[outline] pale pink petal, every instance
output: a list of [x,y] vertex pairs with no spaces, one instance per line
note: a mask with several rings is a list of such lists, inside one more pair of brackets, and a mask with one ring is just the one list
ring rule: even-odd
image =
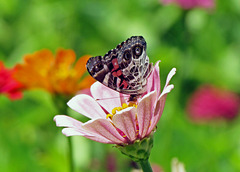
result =
[[82,125],[83,123],[68,116],[64,115],[56,115],[54,118],[54,119],[56,122],[57,126],[62,127],[70,127],[68,128],[64,128],[62,131],[63,134],[67,136],[75,136],[73,135],[83,136],[92,140],[103,143],[115,143],[111,141],[100,135],[95,133],[91,133],[91,132],[82,128]]
[[129,103],[128,99],[129,100],[130,95],[120,93],[120,97],[121,105],[124,103],[128,104]]
[[94,99],[96,99],[99,104],[110,113],[111,113],[113,108],[118,107],[122,106],[121,105],[120,93],[109,88],[105,86],[99,82],[96,82],[91,86],[90,91],[91,89],[91,93]]
[[110,122],[109,120],[105,119],[95,119],[97,120],[92,120],[87,122],[83,124],[83,128],[86,130],[91,131],[89,132],[94,133],[100,135],[113,142],[116,144],[126,143],[126,139],[122,137],[116,129]]
[[175,87],[172,85],[170,85],[166,87],[161,94],[156,104],[153,118],[151,124],[151,126],[150,126],[148,131],[149,133],[155,128],[157,124],[160,119],[164,109],[166,99],[167,95],[167,93],[168,93]]
[[149,128],[148,133],[149,133],[155,128],[157,124],[160,119],[164,109],[166,99],[167,95],[167,93],[169,93],[174,87],[174,85],[169,85],[169,83],[171,79],[175,74],[176,72],[176,68],[173,68],[169,73],[167,77],[166,83],[164,88],[156,104],[153,118],[151,122],[151,126]]
[[70,108],[89,118],[91,119],[95,119],[101,117],[101,118],[105,118],[106,116],[106,114],[96,101],[91,97],[87,95],[81,94],[72,98],[67,104]]
[[86,88],[86,89],[79,90],[76,94],[76,95],[81,94],[85,94],[91,96],[90,88]]
[[[60,127],[69,127],[62,130],[67,132],[64,132],[62,133],[68,136],[77,135],[86,136],[86,135],[90,136],[94,136],[94,134],[91,134],[91,133],[87,131],[82,128],[83,123],[77,120],[65,115],[57,115],[54,117],[54,121],[55,121],[57,126]],[[71,129],[73,130],[70,130]]]
[[150,75],[147,82],[147,93],[148,93],[155,90],[157,91],[157,94],[159,97],[161,88],[160,83],[159,67],[159,63],[162,61],[158,60],[160,61],[157,61],[153,69],[153,70]]
[[171,79],[175,74],[176,72],[176,68],[173,68],[169,73],[167,77],[166,83],[164,89],[168,86]]
[[63,134],[67,136],[81,136],[85,137],[94,141],[96,141],[102,143],[113,144],[116,143],[109,140],[104,137],[99,135],[95,135],[87,134],[76,128],[64,128],[62,131]]
[[134,141],[135,140],[137,136],[136,119],[136,108],[132,107],[130,107],[121,111],[114,115],[112,120],[115,126],[121,130],[126,136],[130,141]]
[[151,124],[151,118],[152,120],[155,104],[157,100],[157,92],[155,91],[153,91],[144,96],[139,103],[137,107],[137,113],[139,129],[139,134],[140,138],[144,138],[148,134],[148,130]]
[[161,96],[159,100],[158,100],[155,108],[154,115],[152,121],[151,125],[152,124],[149,128],[148,132],[150,133],[156,126],[158,122],[162,115],[164,109],[166,98],[167,95],[163,96]]
[[56,126],[61,127],[66,127],[75,128],[75,127],[77,128],[82,126],[82,122],[79,121],[68,116],[64,115],[56,115],[54,118],[55,123],[56,121]]
[[62,131],[63,134],[67,136],[84,136],[84,138],[87,134],[83,132],[84,131],[77,129],[79,128],[63,128]]
[[112,144],[116,144],[116,142],[114,141],[112,141],[100,135],[95,135],[97,136],[83,136],[90,139],[94,141],[100,142],[101,143]]
[[170,84],[172,85],[168,85],[167,88],[166,86],[160,96],[164,95],[170,92],[174,87],[174,85]]

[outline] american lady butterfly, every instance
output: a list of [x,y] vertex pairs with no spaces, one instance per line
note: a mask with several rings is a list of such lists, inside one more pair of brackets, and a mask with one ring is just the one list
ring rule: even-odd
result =
[[141,36],[132,36],[132,37],[121,43],[114,49],[111,50],[103,56],[91,57],[88,61],[86,65],[88,71],[91,76],[106,86],[121,93],[130,95],[129,101],[135,101],[137,97],[143,94],[146,90],[147,79],[151,72],[153,67],[152,63],[149,63],[149,59],[146,53],[146,43],[145,39]]

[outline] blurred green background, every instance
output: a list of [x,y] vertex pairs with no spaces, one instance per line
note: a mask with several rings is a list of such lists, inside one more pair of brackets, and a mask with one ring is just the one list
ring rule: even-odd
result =
[[[188,119],[185,109],[187,99],[198,86],[204,83],[208,83],[240,94],[240,4],[238,0],[216,0],[216,6],[214,10],[194,9],[185,11],[175,5],[164,6],[157,0],[124,0],[120,1],[94,0],[83,1],[71,0],[67,1],[61,0],[26,0],[22,1],[14,0],[0,0],[0,60],[4,61],[7,67],[13,67],[17,62],[21,62],[24,55],[46,48],[55,52],[59,48],[73,49],[79,57],[86,54],[95,55],[103,55],[119,43],[134,35],[142,35],[147,40],[147,53],[153,63],[160,59],[161,86],[164,86],[166,77],[171,68],[176,67],[178,72],[171,82],[176,86],[168,96],[164,112],[155,135],[154,145],[149,162],[160,165],[165,171],[170,171],[170,164],[173,157],[177,157],[184,164],[187,171],[192,172],[200,171],[223,172],[231,172],[240,171],[240,119],[237,118],[230,122],[221,122],[202,124],[195,124]],[[57,113],[49,94],[41,90],[25,91],[23,100],[11,101],[4,96],[0,95],[0,169],[5,172],[20,171],[53,171],[64,172],[69,170],[67,140],[65,136],[61,134],[61,129],[56,127],[53,118]],[[110,145],[105,145],[77,136],[73,137],[74,145],[74,159],[76,171],[106,171],[109,162],[116,163],[117,171],[128,171],[130,167],[130,160]],[[70,114],[79,119],[79,115],[70,110]]]

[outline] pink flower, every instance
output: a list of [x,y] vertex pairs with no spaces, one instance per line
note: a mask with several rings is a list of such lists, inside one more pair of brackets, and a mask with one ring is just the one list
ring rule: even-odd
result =
[[200,7],[203,8],[208,8],[206,9],[213,8],[214,8],[215,5],[214,0],[162,0],[160,1],[164,4],[175,3],[177,4],[184,9],[188,9]]
[[229,91],[223,90],[210,85],[203,85],[198,88],[189,99],[187,106],[187,111],[190,116],[190,118],[194,120],[195,121],[204,121],[222,119],[232,119],[237,116],[238,113],[240,108],[240,101],[239,97],[235,94]]
[[12,100],[14,100],[22,98],[22,94],[20,90],[22,88],[21,84],[16,81],[13,77],[13,75],[14,69],[6,69],[3,63],[3,62],[0,61],[0,92],[1,94],[5,94]]
[[62,130],[64,135],[69,136],[79,135],[101,143],[116,144],[130,144],[138,139],[142,139],[150,135],[150,134],[155,128],[162,114],[164,107],[167,94],[172,90],[174,86],[169,84],[170,80],[175,73],[176,69],[174,67],[168,75],[165,86],[162,92],[160,92],[160,80],[158,62],[157,62],[148,80],[147,88],[147,92],[143,97],[138,99],[137,104],[128,103],[125,99],[124,95],[117,92],[109,88],[98,82],[95,82],[91,87],[91,93],[93,97],[87,95],[81,94],[74,97],[67,103],[69,107],[90,119],[88,122],[84,123],[65,115],[58,115],[54,117],[57,126],[62,127],[67,127]]

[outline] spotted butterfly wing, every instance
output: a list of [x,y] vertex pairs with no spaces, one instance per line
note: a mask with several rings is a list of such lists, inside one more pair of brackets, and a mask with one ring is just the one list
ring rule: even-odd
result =
[[141,36],[132,36],[132,37],[121,43],[116,48],[111,50],[103,56],[91,57],[88,61],[86,65],[87,69],[91,76],[106,86],[112,89],[124,94],[128,94],[132,96],[138,96],[144,93],[146,90],[147,79],[152,69],[152,63],[149,63],[149,59],[146,53],[146,43],[145,39]]

